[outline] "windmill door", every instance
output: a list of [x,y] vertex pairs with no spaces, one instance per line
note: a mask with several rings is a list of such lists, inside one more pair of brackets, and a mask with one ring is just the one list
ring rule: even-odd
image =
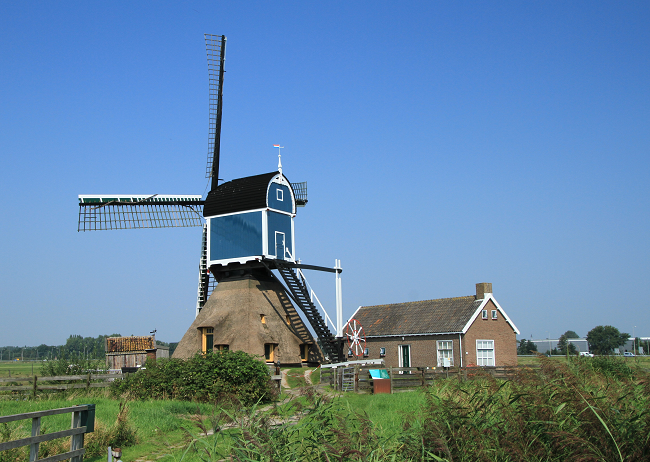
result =
[[285,239],[285,233],[280,232],[276,231],[275,234],[276,257],[277,258],[282,260],[286,259],[285,254],[286,254]]

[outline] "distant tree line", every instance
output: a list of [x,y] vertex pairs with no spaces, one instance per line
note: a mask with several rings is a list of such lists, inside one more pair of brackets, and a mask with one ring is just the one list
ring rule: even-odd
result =
[[[51,360],[65,357],[69,358],[74,357],[87,359],[91,360],[96,359],[104,359],[105,355],[105,339],[108,337],[121,337],[121,334],[112,334],[108,335],[100,335],[97,337],[84,337],[80,335],[70,335],[65,344],[61,345],[51,346],[44,344],[32,347],[24,346],[4,346],[0,347],[0,360]],[[170,357],[178,343],[170,343],[155,341],[159,345],[170,347]]]
[[[607,355],[612,354],[615,350],[626,343],[631,336],[627,333],[620,332],[617,328],[611,326],[597,326],[589,331],[586,337],[591,352],[600,355]],[[577,348],[569,340],[579,338],[578,334],[572,330],[568,330],[559,337],[557,348],[545,352],[554,355],[573,355],[577,354]],[[536,344],[525,339],[518,342],[517,355],[528,355],[538,353]],[[649,345],[647,341],[642,342],[637,338],[636,347],[642,346],[647,354]]]

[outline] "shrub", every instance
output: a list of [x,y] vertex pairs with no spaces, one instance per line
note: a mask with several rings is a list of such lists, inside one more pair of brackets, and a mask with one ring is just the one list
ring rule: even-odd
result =
[[114,395],[127,394],[134,399],[164,399],[169,398],[202,402],[216,402],[231,396],[235,397],[245,405],[249,405],[270,397],[269,373],[267,366],[253,356],[241,351],[222,351],[203,355],[199,354],[188,360],[172,359],[162,359],[152,362],[147,362],[145,370],[140,371],[112,384],[111,390]]
[[47,377],[71,375],[81,375],[91,373],[98,373],[106,371],[105,361],[101,360],[97,360],[87,359],[78,355],[65,355],[60,358],[55,360],[45,361],[41,367],[40,371],[41,375]]

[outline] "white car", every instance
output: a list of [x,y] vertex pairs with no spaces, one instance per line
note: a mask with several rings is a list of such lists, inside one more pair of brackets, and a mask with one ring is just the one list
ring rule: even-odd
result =
[[589,352],[580,352],[580,356],[589,357],[594,357],[594,354],[593,354]]
[[635,357],[635,354],[631,352],[624,352],[623,356],[626,357]]

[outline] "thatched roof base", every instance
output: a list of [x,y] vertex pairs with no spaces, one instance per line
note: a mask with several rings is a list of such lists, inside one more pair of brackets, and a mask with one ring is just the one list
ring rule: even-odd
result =
[[308,362],[315,363],[322,362],[322,354],[311,334],[294,308],[281,283],[262,271],[252,270],[242,276],[221,280],[201,311],[185,334],[175,350],[173,357],[186,359],[201,351],[202,345],[202,328],[214,328],[213,339],[214,345],[228,345],[229,350],[241,350],[264,359],[265,344],[273,345],[274,361],[280,361],[282,365],[299,365],[303,363],[300,354],[300,344],[310,344]]

